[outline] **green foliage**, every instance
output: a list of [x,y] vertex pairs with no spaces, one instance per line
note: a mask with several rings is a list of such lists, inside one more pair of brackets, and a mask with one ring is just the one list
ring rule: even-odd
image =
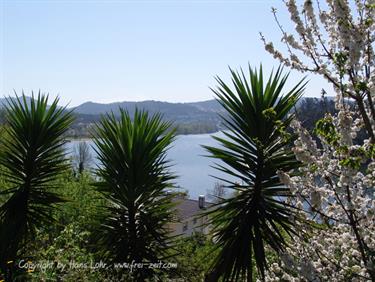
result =
[[[67,202],[58,209],[53,210],[56,220],[53,224],[39,228],[33,241],[29,243],[24,256],[19,258],[41,265],[34,270],[30,269],[19,278],[23,281],[126,281],[133,281],[128,270],[119,272],[110,265],[106,268],[96,266],[101,262],[108,263],[101,255],[96,252],[95,232],[100,224],[98,216],[104,212],[101,207],[105,204],[103,197],[93,188],[92,183],[96,180],[85,172],[79,179],[75,178],[72,173],[67,172],[60,176],[56,181],[59,193]],[[214,244],[201,233],[188,238],[179,238],[175,245],[175,249],[169,252],[180,254],[169,260],[173,263],[177,263],[178,267],[165,273],[157,273],[157,279],[162,281],[170,279],[180,281],[202,281],[215,255],[213,248]],[[13,265],[17,266],[20,260],[16,260]]]
[[[119,120],[112,114],[103,118],[95,130],[95,142],[100,167],[97,172],[100,182],[95,184],[96,187],[108,201],[106,205],[106,212],[103,217],[101,227],[97,232],[98,243],[102,256],[111,262],[157,262],[167,259],[170,254],[168,250],[172,243],[166,224],[172,220],[172,211],[171,195],[168,195],[166,189],[173,187],[171,182],[175,177],[168,171],[169,163],[166,159],[166,151],[174,138],[174,131],[168,131],[170,125],[162,121],[160,115],[149,117],[147,113],[135,111],[133,122],[128,113],[121,110]],[[141,281],[156,274],[153,269],[135,269],[133,273],[135,280]]]
[[355,158],[346,158],[340,161],[339,163],[341,166],[348,167],[354,169],[359,170],[361,166],[361,158],[357,157]]
[[[67,224],[51,241],[46,231],[37,233],[37,239],[42,242],[47,243],[41,250],[40,248],[31,261],[45,266],[44,268],[40,267],[31,272],[30,275],[31,280],[38,281],[76,281],[97,281],[103,276],[102,271],[94,268],[95,260],[94,254],[90,252],[87,248],[90,237],[90,232],[82,229],[79,225],[78,222]],[[87,267],[82,266],[87,265]]]
[[262,113],[265,119],[273,121],[276,118],[277,114],[274,108],[272,107],[262,111]]
[[30,269],[26,271],[27,275],[22,276],[22,280],[41,281],[111,281],[110,276],[106,269],[95,267],[95,263],[100,262],[101,258],[96,255],[95,248],[95,241],[93,241],[93,232],[97,229],[100,224],[98,214],[102,213],[101,207],[104,203],[104,200],[91,184],[95,180],[87,173],[83,173],[78,179],[74,177],[72,173],[68,171],[58,178],[54,183],[59,194],[66,202],[58,209],[53,210],[53,215],[56,220],[51,224],[40,227],[36,231],[35,237],[27,246],[23,256],[13,262],[13,269],[20,273],[19,264],[20,260],[28,260],[37,265],[42,265],[34,270]]
[[214,243],[202,234],[197,233],[190,237],[184,238],[180,238],[176,243],[177,252],[181,255],[176,258],[176,260],[178,263],[178,267],[175,274],[170,276],[173,278],[184,278],[188,281],[204,281],[206,273],[209,271],[209,268],[213,261],[213,258],[217,255],[217,251],[214,247]]
[[352,148],[350,149],[346,146],[341,146],[337,148],[337,153],[344,155],[343,159],[339,161],[339,164],[343,166],[343,167],[347,167],[358,170],[361,168],[362,163],[366,162],[369,158],[371,155],[371,147],[370,145],[368,149],[364,149],[363,147]]
[[65,141],[62,136],[68,129],[73,120],[71,113],[57,106],[58,99],[54,100],[51,105],[47,106],[48,96],[39,94],[37,98],[31,100],[29,105],[24,94],[22,98],[8,99],[6,110],[6,124],[5,130],[6,138],[1,139],[0,166],[2,176],[5,182],[9,183],[10,187],[0,192],[7,198],[0,208],[0,266],[6,278],[11,279],[6,262],[14,259],[23,252],[30,240],[35,236],[36,228],[49,224],[54,220],[51,215],[53,205],[64,201],[55,193],[51,191],[57,187],[52,184],[59,174],[67,169],[69,165],[65,157],[64,147]]
[[220,250],[215,260],[208,281],[216,281],[221,277],[225,281],[252,280],[254,261],[262,278],[267,265],[265,250],[267,245],[279,254],[286,244],[285,235],[292,236],[296,227],[295,222],[291,221],[290,216],[295,214],[295,210],[288,207],[283,198],[290,196],[290,191],[280,181],[277,175],[278,170],[288,171],[297,168],[299,164],[291,151],[287,147],[290,141],[285,138],[279,126],[287,128],[292,120],[294,115],[287,116],[302,94],[305,85],[302,81],[284,95],[282,93],[288,75],[282,77],[282,68],[277,70],[264,85],[262,67],[258,73],[249,68],[250,75],[248,79],[243,72],[239,73],[231,70],[234,91],[218,77],[219,88],[213,90],[222,106],[229,114],[228,118],[223,118],[228,131],[224,132],[226,138],[213,137],[219,142],[220,147],[205,147],[213,158],[223,161],[227,166],[217,164],[217,169],[238,180],[241,184],[227,180],[229,186],[237,191],[233,197],[226,200],[213,211],[207,213],[211,216],[211,222],[214,228],[213,232],[216,245]]
[[57,231],[61,231],[66,225],[73,224],[78,225],[83,230],[91,232],[95,231],[100,221],[100,215],[104,212],[103,207],[105,200],[99,192],[93,187],[93,183],[95,183],[95,178],[87,172],[85,172],[79,176],[79,178],[74,177],[72,173],[67,172],[58,179],[55,186],[61,187],[58,190],[61,197],[66,201],[63,206],[56,210],[54,216],[57,222],[55,224]]
[[346,72],[345,65],[348,59],[348,54],[345,52],[337,52],[339,53],[335,53],[334,56],[333,60],[337,67],[340,73],[339,72],[341,78]]
[[336,146],[338,145],[339,138],[340,138],[335,126],[333,123],[333,118],[330,114],[326,114],[326,116],[316,122],[315,131],[315,133],[325,139],[327,143],[331,145]]
[[330,145],[334,147],[337,153],[342,155],[343,159],[339,161],[341,166],[359,170],[364,159],[371,158],[371,144],[367,150],[362,147],[357,147],[359,148],[349,150],[348,146],[339,145],[340,137],[339,133],[336,128],[333,122],[333,118],[331,114],[326,114],[325,117],[317,121],[314,132],[323,139]]
[[367,158],[371,159],[375,159],[375,144],[370,144],[368,150],[366,152]]

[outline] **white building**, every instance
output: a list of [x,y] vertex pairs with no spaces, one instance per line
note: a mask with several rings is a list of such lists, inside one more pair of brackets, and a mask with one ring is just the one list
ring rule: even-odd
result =
[[206,211],[212,206],[212,203],[205,202],[205,197],[201,195],[198,200],[188,199],[181,196],[175,198],[176,204],[176,222],[170,223],[169,226],[172,231],[172,235],[181,235],[185,237],[190,236],[196,233],[208,234],[211,228],[207,225],[208,221],[208,215],[202,216],[202,213]]

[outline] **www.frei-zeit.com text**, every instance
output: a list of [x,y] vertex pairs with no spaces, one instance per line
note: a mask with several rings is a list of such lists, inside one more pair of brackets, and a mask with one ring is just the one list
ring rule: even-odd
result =
[[160,261],[156,262],[137,262],[133,261],[131,262],[109,263],[103,261],[77,262],[73,260],[66,263],[53,261],[42,261],[36,262],[29,260],[20,260],[17,265],[20,269],[24,269],[29,272],[40,271],[45,271],[48,269],[56,268],[62,271],[70,269],[89,269],[93,270],[108,269],[128,269],[129,272],[132,272],[138,269],[173,269],[177,268],[177,263],[164,262]]

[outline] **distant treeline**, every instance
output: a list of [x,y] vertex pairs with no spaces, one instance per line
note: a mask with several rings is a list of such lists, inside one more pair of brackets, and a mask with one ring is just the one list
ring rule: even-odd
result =
[[[334,100],[330,98],[304,98],[298,103],[296,110],[298,119],[302,122],[303,126],[311,132],[314,128],[316,121],[324,117],[325,112],[335,113],[335,109]],[[217,119],[197,120],[190,120],[183,122],[178,121],[173,123],[176,128],[177,134],[202,134],[213,133],[223,129],[220,122],[220,118],[218,114]],[[86,138],[90,137],[90,129],[94,123],[98,121],[100,117],[99,115],[80,114],[76,114],[76,120],[69,132],[69,137],[76,138]]]
[[[302,122],[303,126],[311,132],[314,129],[316,121],[324,117],[324,114],[328,112],[334,114],[335,112],[334,100],[330,98],[303,98],[298,104],[296,108],[296,114],[298,119]],[[206,120],[201,119],[197,120],[176,121],[173,123],[178,134],[198,134],[213,133],[223,129],[221,125],[219,115],[214,120],[212,117]],[[76,113],[76,120],[69,130],[68,137],[73,138],[87,138],[91,137],[91,128],[96,122],[100,120],[101,115],[95,115]],[[4,123],[4,110],[0,108],[0,123]]]
[[184,135],[189,134],[199,134],[212,133],[216,132],[220,130],[218,125],[212,122],[195,122],[193,123],[189,123],[177,124],[176,127],[176,133]]
[[[172,128],[175,128],[177,135],[200,134],[204,134],[217,132],[217,131],[221,130],[220,126],[216,123],[211,121],[205,122],[198,122],[176,123],[173,124]],[[92,128],[95,123],[79,123],[75,122],[70,129],[68,133],[68,138],[92,138]]]

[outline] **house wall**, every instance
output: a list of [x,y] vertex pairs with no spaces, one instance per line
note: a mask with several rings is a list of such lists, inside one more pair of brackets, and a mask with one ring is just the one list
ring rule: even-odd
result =
[[203,217],[191,217],[184,220],[180,222],[174,223],[170,223],[169,226],[172,232],[172,235],[182,235],[183,237],[187,237],[192,235],[195,233],[201,233],[206,235],[208,234],[210,230],[209,226],[206,226],[209,217],[205,216]]

